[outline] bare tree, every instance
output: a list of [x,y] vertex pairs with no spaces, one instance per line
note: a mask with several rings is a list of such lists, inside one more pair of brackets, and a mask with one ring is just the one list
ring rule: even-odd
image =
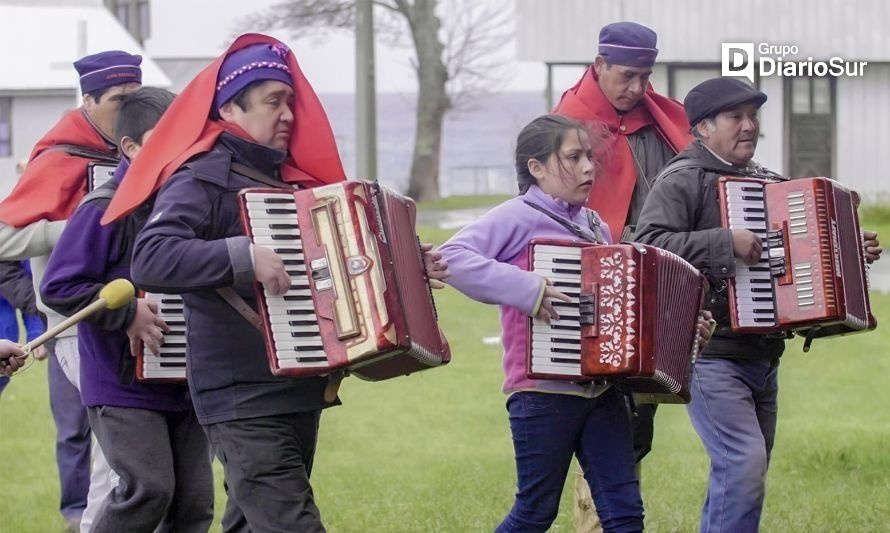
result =
[[[412,43],[415,54],[412,63],[418,79],[417,124],[409,185],[407,194],[416,200],[430,200],[439,198],[439,167],[444,117],[449,110],[468,104],[488,90],[504,71],[505,61],[501,51],[512,35],[511,18],[512,1],[504,0],[374,0],[376,34],[387,44],[397,46]],[[309,32],[317,34],[329,30],[353,31],[355,27],[355,2],[351,0],[285,0],[245,20],[246,27],[268,30],[285,29],[294,36],[304,37]]]

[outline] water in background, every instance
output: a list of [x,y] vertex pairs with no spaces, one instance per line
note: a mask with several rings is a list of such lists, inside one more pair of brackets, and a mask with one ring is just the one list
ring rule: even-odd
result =
[[[443,196],[504,193],[513,194],[516,189],[512,159],[517,133],[532,119],[546,112],[544,99],[540,93],[502,93],[486,95],[464,109],[448,111],[445,122],[440,173],[440,192]],[[407,190],[416,124],[415,107],[416,95],[405,93],[380,93],[377,100],[378,142],[378,174],[381,182],[399,191]],[[360,178],[356,174],[355,96],[350,94],[321,94],[321,99],[332,123],[347,173],[352,178]]]

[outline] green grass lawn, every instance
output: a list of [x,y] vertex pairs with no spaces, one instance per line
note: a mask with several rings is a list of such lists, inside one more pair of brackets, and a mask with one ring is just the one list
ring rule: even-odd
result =
[[[501,387],[500,347],[484,344],[482,338],[499,334],[496,309],[470,301],[452,289],[436,292],[441,322],[451,344],[454,361],[446,367],[381,383],[368,383],[350,377],[340,390],[344,405],[327,411],[323,416],[313,482],[325,523],[331,532],[491,532],[512,505],[515,477],[511,440]],[[770,532],[830,531],[837,532],[887,531],[890,525],[890,390],[889,330],[886,323],[874,333],[815,342],[810,353],[802,354],[799,342],[790,342],[782,363],[778,435],[769,476],[763,530]],[[58,532],[63,524],[58,516],[58,483],[55,471],[53,427],[47,404],[46,365],[39,363],[16,377],[0,399],[0,532]],[[707,475],[707,460],[682,406],[662,406],[657,417],[654,449],[642,468],[648,532],[695,532]],[[571,531],[571,485],[567,483],[555,531]],[[890,320],[890,295],[875,295],[872,300],[879,322]],[[222,476],[217,468],[217,517],[223,510]],[[423,231],[424,241],[441,242],[448,233]]]

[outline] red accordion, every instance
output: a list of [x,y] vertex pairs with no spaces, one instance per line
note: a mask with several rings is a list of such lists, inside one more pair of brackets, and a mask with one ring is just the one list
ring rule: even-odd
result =
[[271,296],[257,283],[257,296],[272,374],[295,377],[327,374],[344,369],[364,379],[382,380],[446,364],[451,360],[449,346],[438,328],[436,312],[415,230],[415,207],[412,201],[374,183],[353,181],[305,190],[247,189],[238,193],[244,231],[256,245],[268,247],[282,257],[293,284],[284,296]]
[[549,325],[530,319],[528,328],[529,346],[527,363],[528,375],[533,378],[584,381],[596,379],[619,380],[632,391],[639,401],[651,403],[685,403],[689,401],[689,383],[692,362],[697,350],[696,324],[702,301],[703,276],[683,259],[667,251],[639,244],[602,245],[536,240],[530,244],[529,263],[532,270],[550,279],[555,287],[572,298],[572,303],[552,302],[561,317]]
[[158,316],[165,321],[169,328],[168,332],[164,334],[164,341],[160,348],[160,353],[146,352],[144,344],[139,342],[136,355],[136,377],[138,381],[147,382],[182,382],[186,380],[186,325],[184,315],[184,304],[181,296],[172,294],[158,294],[139,291],[138,297],[155,302],[158,306]]
[[728,284],[731,323],[734,331],[766,333],[793,330],[811,339],[874,329],[877,323],[871,311],[868,292],[867,271],[858,217],[859,196],[831,179],[818,177],[773,182],[756,178],[720,177],[718,192],[720,200],[722,223],[725,228],[750,230],[763,239],[763,254],[758,264],[750,267],[738,259],[735,276]]

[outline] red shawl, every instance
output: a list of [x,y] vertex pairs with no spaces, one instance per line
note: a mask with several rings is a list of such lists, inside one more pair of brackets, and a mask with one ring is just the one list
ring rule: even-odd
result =
[[614,235],[619,235],[624,227],[637,177],[632,151],[625,136],[633,133],[649,125],[654,125],[676,153],[682,150],[692,139],[683,106],[674,100],[656,93],[650,84],[639,104],[626,113],[619,114],[600,89],[595,71],[592,65],[576,85],[564,93],[553,112],[581,121],[600,121],[606,125],[611,135],[608,140],[610,157],[604,164],[602,173],[597,177],[589,195],[587,205],[596,211],[608,224]]
[[15,227],[23,227],[40,220],[54,221],[67,219],[75,209],[86,192],[86,172],[90,159],[71,155],[61,150],[46,150],[56,145],[74,145],[91,149],[114,156],[114,152],[103,137],[84,115],[81,109],[67,111],[58,123],[40,139],[34,148],[25,171],[8,197],[0,203],[0,222]]
[[[223,123],[209,119],[214,99],[219,69],[228,54],[245,47],[257,44],[281,44],[275,39],[261,34],[246,34],[239,37],[228,50],[197,75],[174,101],[157,124],[151,136],[130,168],[102,219],[102,224],[108,224],[132,212],[162,186],[171,175],[188,160],[198,154],[211,150],[220,134],[228,129],[236,133],[240,128],[223,127]],[[310,187],[341,181],[346,179],[331,127],[319,99],[300,69],[292,52],[287,53],[287,63],[290,70],[295,94],[294,125],[287,157],[281,167],[281,176],[284,181]]]

